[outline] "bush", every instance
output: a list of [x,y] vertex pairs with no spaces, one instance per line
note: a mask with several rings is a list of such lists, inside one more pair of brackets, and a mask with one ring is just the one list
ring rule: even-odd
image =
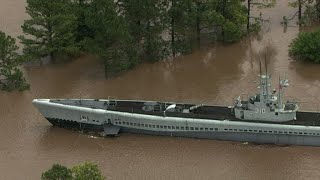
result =
[[26,82],[26,80],[23,76],[23,74],[21,70],[16,67],[14,68],[13,68],[11,73],[6,75],[7,79],[0,83],[0,89],[7,91],[10,91],[8,92],[15,90],[22,91],[30,89],[30,85]]
[[41,179],[44,180],[71,180],[72,178],[72,171],[66,167],[58,164],[54,164],[51,169],[43,173],[42,174]]
[[100,171],[97,165],[89,162],[84,162],[83,164],[77,165],[70,169],[64,166],[58,164],[54,164],[51,169],[48,170],[41,175],[41,180],[102,180],[106,179],[102,176]]
[[75,166],[72,168],[73,178],[75,180],[103,180],[105,179],[101,174],[100,170],[99,170],[97,165],[89,162],[85,162],[85,163]]
[[16,51],[18,50],[18,46],[16,44],[15,39],[7,35],[3,32],[0,31],[0,89],[2,90],[11,91],[16,89],[20,91],[26,90],[29,89],[29,85],[26,81],[21,70],[18,68],[22,63],[21,57],[19,55]]
[[289,54],[303,60],[306,60],[311,61],[316,63],[320,63],[320,28],[319,30],[312,32],[301,32],[296,39],[294,39],[289,50]]

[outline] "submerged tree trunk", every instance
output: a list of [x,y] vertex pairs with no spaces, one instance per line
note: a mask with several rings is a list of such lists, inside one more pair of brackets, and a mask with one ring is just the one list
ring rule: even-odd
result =
[[175,23],[175,0],[170,1],[172,2],[171,20],[171,42],[172,54],[174,58],[176,56],[175,45],[175,27],[174,29]]
[[[84,0],[79,0],[77,6],[78,6],[77,12],[78,10],[77,14],[78,18],[77,16],[77,27],[76,42],[78,43],[84,40],[83,34],[84,36],[84,31],[83,29],[85,25],[85,21],[84,6]],[[80,49],[84,50],[84,46],[82,44],[80,48]]]
[[320,0],[316,0],[316,5],[317,17],[317,21],[320,22]]
[[109,77],[108,64],[105,60],[104,65],[104,71],[105,79],[108,79]]
[[250,27],[250,20],[251,6],[251,0],[248,0],[247,3],[248,8],[247,13],[247,33],[249,33]]
[[[51,49],[49,51],[50,61],[54,63],[55,61],[54,53],[52,49],[53,45],[53,29],[52,22],[50,21],[47,22],[48,36],[48,45]],[[51,18],[51,15],[47,16],[50,18]],[[42,61],[41,63],[42,66]],[[41,61],[43,60],[39,60]]]
[[50,59],[53,63],[55,60],[54,61],[54,56],[53,52],[50,52]]
[[174,18],[172,18],[171,23],[171,39],[172,53],[173,57],[177,56],[176,55],[175,48],[175,38],[174,31],[175,33],[174,26]]
[[200,3],[201,2],[197,1],[197,13],[196,26],[197,30],[196,28],[197,34],[197,43],[199,49],[200,47],[200,30],[201,32],[200,25],[200,12],[201,14],[200,9]]
[[[222,7],[223,5],[222,10],[222,16],[225,17],[225,13],[226,3],[227,0],[223,0],[223,4]],[[224,42],[225,40],[225,31],[223,25],[222,27],[222,36]]]
[[298,3],[298,16],[299,22],[299,26],[301,26],[302,12],[302,4],[301,0],[299,0]]

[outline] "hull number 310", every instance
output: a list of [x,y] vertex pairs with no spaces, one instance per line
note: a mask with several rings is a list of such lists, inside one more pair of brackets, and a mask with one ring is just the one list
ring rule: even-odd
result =
[[265,109],[261,109],[257,108],[255,110],[256,113],[265,113],[266,112]]

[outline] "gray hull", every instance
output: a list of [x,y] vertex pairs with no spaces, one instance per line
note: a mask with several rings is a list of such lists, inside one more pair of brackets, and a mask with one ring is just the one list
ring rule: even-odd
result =
[[223,120],[187,118],[181,117],[172,117],[149,115],[100,109],[53,103],[48,100],[38,100],[33,103],[44,116],[54,125],[65,128],[69,128],[92,131],[99,133],[103,133],[107,135],[116,135],[119,133],[131,133],[168,136],[185,137],[211,139],[233,141],[248,142],[264,144],[299,145],[316,146],[320,146],[320,126],[311,126],[280,124],[260,123]]
[[[174,131],[163,131],[145,130],[133,128],[128,128],[116,126],[120,128],[119,133],[126,133],[141,134],[161,136],[185,137],[190,138],[208,139],[228,141],[232,141],[247,142],[261,144],[293,145],[316,146],[320,146],[320,137],[314,136],[293,135],[281,134],[283,135],[275,134],[267,134],[247,133],[243,132],[239,133],[231,132],[214,132],[216,131],[211,132],[191,131],[178,132]],[[56,126],[64,128],[71,129],[83,130],[92,132],[103,133],[104,129],[104,125],[94,125],[68,121],[61,119],[57,119],[47,118],[49,122]]]
[[159,132],[145,130],[133,129],[128,128],[124,128],[121,132],[152,135],[168,136],[193,138],[208,139],[228,141],[251,142],[249,143],[265,144],[288,145],[293,145],[316,146],[320,146],[320,138],[317,137],[305,136],[279,135],[269,134],[261,134],[243,133],[239,133],[217,132],[190,132],[192,131],[186,132],[165,132],[157,131]]

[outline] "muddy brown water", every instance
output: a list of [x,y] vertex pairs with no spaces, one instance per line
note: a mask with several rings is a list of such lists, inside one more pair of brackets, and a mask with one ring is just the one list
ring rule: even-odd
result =
[[[124,99],[144,99],[230,105],[233,98],[240,94],[250,94],[255,92],[257,75],[259,71],[257,60],[262,57],[258,52],[264,49],[268,49],[270,58],[269,71],[275,78],[274,83],[279,75],[290,79],[291,85],[287,91],[287,96],[298,97],[302,109],[319,110],[320,78],[320,66],[306,63],[294,62],[288,55],[288,46],[293,38],[297,35],[299,29],[292,21],[285,34],[280,23],[283,15],[292,16],[296,11],[287,7],[287,1],[279,1],[275,8],[263,11],[266,18],[270,17],[271,22],[265,26],[262,37],[245,39],[239,43],[230,45],[213,45],[190,55],[163,62],[152,64],[143,64],[128,72],[124,73],[120,76],[109,80],[104,79],[104,72],[98,61],[85,57],[65,64],[51,65],[43,67],[30,67],[24,69],[27,78],[31,85],[31,90],[23,93],[17,92],[8,93],[0,91],[0,179],[39,179],[42,172],[49,168],[53,163],[57,162],[68,166],[72,166],[87,160],[96,162],[107,179],[318,179],[320,175],[320,149],[313,147],[253,145],[243,143],[155,136],[124,134],[116,138],[101,138],[53,127],[47,122],[31,104],[33,98],[105,98],[112,96]],[[27,16],[24,12],[25,0],[0,0],[0,29],[15,37],[21,34],[20,26]]]

